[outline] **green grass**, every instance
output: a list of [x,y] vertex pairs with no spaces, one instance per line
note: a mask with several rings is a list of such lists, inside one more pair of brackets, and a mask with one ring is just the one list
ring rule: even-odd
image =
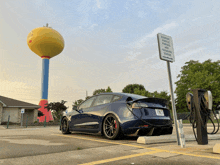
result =
[[81,150],[81,148],[79,147],[77,147],[77,150]]

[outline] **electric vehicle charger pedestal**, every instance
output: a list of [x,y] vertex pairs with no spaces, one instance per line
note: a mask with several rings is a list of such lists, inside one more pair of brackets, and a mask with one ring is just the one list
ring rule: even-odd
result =
[[215,146],[213,148],[213,153],[217,153],[220,154],[220,143],[219,143],[215,144]]
[[202,110],[200,106],[201,102],[200,104],[199,99],[206,91],[206,90],[198,88],[196,89],[192,89],[194,98],[195,110],[196,118],[197,136],[197,140],[198,144],[203,145],[209,144],[208,143],[207,126],[207,117],[203,115],[201,115],[201,110]]

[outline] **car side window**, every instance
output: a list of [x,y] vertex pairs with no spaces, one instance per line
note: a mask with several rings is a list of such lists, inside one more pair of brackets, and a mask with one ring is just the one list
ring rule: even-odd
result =
[[119,100],[121,98],[118,96],[114,96],[113,100],[111,101],[113,102]]
[[82,109],[90,107],[96,97],[93,97],[87,100],[79,106],[79,109],[81,109],[84,108]]
[[94,103],[94,106],[96,106],[104,104],[110,103],[113,96],[111,95],[101,95],[99,96],[98,96]]

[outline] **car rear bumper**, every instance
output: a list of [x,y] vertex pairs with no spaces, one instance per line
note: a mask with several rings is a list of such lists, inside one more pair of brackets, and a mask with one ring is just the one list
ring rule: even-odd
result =
[[[140,120],[135,120],[127,122],[121,125],[124,134],[130,136],[152,136],[163,135],[172,134],[173,128],[172,124],[170,120],[158,120],[152,119],[150,120],[144,120],[147,122],[144,122]],[[147,124],[148,123],[150,124]]]
[[138,127],[140,128],[131,128],[125,131],[124,134],[130,136],[152,136],[167,135],[172,134],[173,130],[173,127],[156,127],[146,128],[142,128]]
[[154,127],[148,128],[136,127],[127,129],[124,133],[125,135],[132,136],[154,136],[165,135],[172,134],[173,127],[171,126],[169,127]]

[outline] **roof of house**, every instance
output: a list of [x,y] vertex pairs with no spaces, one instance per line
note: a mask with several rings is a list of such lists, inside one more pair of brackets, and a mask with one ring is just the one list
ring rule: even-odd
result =
[[40,108],[41,106],[34,104],[29,103],[17,100],[11,98],[3,97],[5,96],[0,96],[0,103],[4,104],[3,105],[3,107],[19,107],[26,108],[24,107],[31,108]]

